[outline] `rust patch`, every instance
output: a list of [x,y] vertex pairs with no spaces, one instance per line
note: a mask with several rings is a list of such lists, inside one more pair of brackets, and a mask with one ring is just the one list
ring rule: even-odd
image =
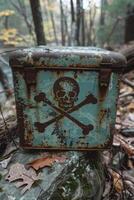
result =
[[20,138],[21,143],[24,144],[25,143],[24,136],[25,129],[24,120],[25,118],[23,112],[23,105],[18,101],[20,100],[17,101],[16,99],[16,105],[17,115],[17,119],[19,126],[19,130],[18,130]]
[[30,68],[26,68],[28,69],[24,69],[24,73],[25,77],[24,78],[27,84],[36,84],[36,81],[37,71],[34,70],[36,69]]
[[108,111],[107,109],[102,109],[100,110],[99,119],[99,123],[101,124],[104,118]]
[[[34,125],[38,130],[38,132],[43,133],[45,129],[44,126],[44,124],[39,122],[35,122]],[[47,123],[46,126],[48,126]]]
[[26,81],[27,89],[27,95],[29,100],[32,96],[31,95],[32,91],[34,91],[35,90],[37,81],[36,82],[37,75],[37,71],[34,71],[36,70],[32,68],[28,68],[24,70],[24,80]]
[[38,103],[42,101],[44,101],[44,100],[46,96],[43,92],[41,93],[40,93],[34,97],[34,100]]
[[24,121],[25,128],[25,132],[24,137],[25,143],[30,144],[32,144],[33,137],[32,133],[32,129],[29,121],[26,120],[26,117]]
[[105,69],[104,71],[104,69],[100,71],[99,78],[99,94],[100,92],[99,97],[99,101],[102,102],[104,101],[107,93],[110,79],[111,75],[111,69]]

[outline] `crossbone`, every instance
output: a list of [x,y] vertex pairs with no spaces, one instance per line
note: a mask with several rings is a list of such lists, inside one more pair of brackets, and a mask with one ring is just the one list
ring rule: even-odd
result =
[[84,135],[86,135],[93,129],[93,125],[91,124],[86,125],[82,123],[75,118],[70,115],[69,113],[71,113],[77,110],[87,104],[91,103],[95,104],[97,103],[97,99],[91,94],[87,96],[84,100],[72,108],[67,110],[68,111],[65,111],[54,105],[53,105],[51,101],[47,98],[45,93],[40,93],[36,96],[34,97],[35,101],[40,102],[42,101],[46,103],[51,107],[60,113],[61,114],[55,117],[55,118],[48,121],[44,123],[36,122],[34,124],[36,128],[37,128],[39,132],[44,132],[46,127],[59,120],[65,116],[66,117],[70,120],[74,122],[75,124],[81,128]]

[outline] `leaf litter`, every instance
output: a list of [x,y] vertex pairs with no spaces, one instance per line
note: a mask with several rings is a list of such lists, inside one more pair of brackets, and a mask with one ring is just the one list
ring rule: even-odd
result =
[[[132,87],[128,86],[128,84],[123,81],[120,85],[120,93],[117,108],[117,112],[115,129],[113,143],[112,147],[110,151],[104,151],[103,154],[103,161],[106,167],[106,182],[104,191],[102,200],[116,200],[116,199],[120,200],[124,199],[125,200],[133,200],[134,198],[134,143],[134,99],[132,95],[133,92],[134,94],[134,87]],[[122,80],[128,79],[132,86],[133,86],[134,82],[134,71],[131,71],[123,76]]]

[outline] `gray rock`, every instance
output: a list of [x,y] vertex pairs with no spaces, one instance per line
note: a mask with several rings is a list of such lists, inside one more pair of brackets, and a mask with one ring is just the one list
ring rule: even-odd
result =
[[59,200],[100,200],[102,195],[105,183],[104,169],[101,160],[100,153],[96,152],[85,153],[73,151],[56,153],[59,155],[64,155],[68,158],[62,163],[57,163],[59,162],[54,163],[52,167],[46,167],[41,170],[41,180],[32,186],[33,187],[22,195],[20,194],[21,189],[14,186],[14,183],[10,183],[7,181],[5,181],[5,175],[8,171],[11,165],[18,162],[24,164],[28,163],[30,161],[41,157],[39,151],[35,151],[27,152],[29,151],[18,150],[13,156],[11,161],[6,170],[5,169],[1,170],[2,178],[0,182],[0,200]]

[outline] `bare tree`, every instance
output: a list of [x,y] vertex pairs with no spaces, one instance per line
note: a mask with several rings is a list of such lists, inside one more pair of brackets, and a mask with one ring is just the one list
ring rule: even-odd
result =
[[8,21],[9,17],[7,16],[5,16],[5,20],[4,25],[5,25],[5,29],[8,29]]
[[64,19],[64,23],[65,35],[65,42],[68,43],[66,44],[70,46],[71,44],[71,38],[69,28],[69,21],[68,23],[69,19],[68,21],[68,16],[70,13],[68,15],[68,6],[66,6],[68,5],[64,6],[64,17],[63,15]]
[[77,45],[80,45],[80,39],[79,41],[80,31],[80,21],[81,7],[81,0],[77,0],[76,3],[76,17],[77,15],[76,24],[76,34],[75,38],[76,36],[76,41]]
[[125,42],[128,43],[130,41],[134,40],[134,6],[133,6],[130,4],[128,4],[127,9],[127,16],[125,20]]
[[61,17],[60,15],[61,23],[61,36],[62,44],[64,47],[65,43],[65,25],[64,21],[65,17],[64,19],[64,13],[62,0],[60,0],[60,7]]
[[91,36],[92,30],[91,32],[93,24],[92,15],[92,11],[90,8],[89,13],[89,25],[87,33],[87,45],[91,45],[92,41]]
[[[49,23],[50,17],[48,9],[48,2],[46,1],[44,1],[43,8],[46,21],[47,22]],[[49,38],[53,38],[52,37],[51,29],[49,28],[47,28],[47,32],[49,36]]]
[[75,25],[76,21],[75,20],[75,13],[74,4],[73,0],[70,0],[71,14],[71,31],[70,36],[71,44],[74,45],[75,37],[75,31],[76,33],[75,28],[76,28]]
[[83,0],[77,0],[76,3],[76,17],[77,15],[76,22],[76,43],[78,46],[81,45],[85,45],[85,32],[84,17],[84,13],[83,4]]
[[[52,13],[51,8],[49,11],[50,16],[53,29],[53,32],[56,44],[58,44],[58,41],[57,36],[55,23],[53,11]],[[51,4],[50,0],[48,0],[48,4],[49,8],[51,5]]]
[[81,39],[82,37],[81,45],[83,45],[84,47],[85,43],[85,25],[84,12],[83,4],[83,0],[82,0],[82,4],[81,7],[82,5],[81,11],[82,9],[81,18]]
[[96,6],[94,5],[93,7],[89,9],[89,25],[87,33],[87,45],[95,45],[95,41],[96,37],[94,24],[95,24],[96,10]]
[[32,23],[28,18],[27,12],[26,11],[26,7],[24,1],[18,0],[16,4],[15,2],[11,0],[11,3],[12,5],[16,10],[23,18],[26,25],[28,29],[29,34],[32,36],[34,43],[35,41],[35,36],[33,32],[34,28],[33,30],[33,24]]
[[107,3],[107,0],[101,0],[101,3],[100,12],[101,10],[100,15],[100,25],[102,25],[102,27],[105,23],[105,12],[104,8]]
[[30,2],[32,13],[34,23],[35,31],[37,42],[38,45],[44,44],[45,46],[46,42],[45,35],[43,26],[43,22],[41,10],[40,1],[38,0],[30,0]]
[[71,21],[72,23],[75,22],[75,13],[73,0],[70,0],[71,10]]

